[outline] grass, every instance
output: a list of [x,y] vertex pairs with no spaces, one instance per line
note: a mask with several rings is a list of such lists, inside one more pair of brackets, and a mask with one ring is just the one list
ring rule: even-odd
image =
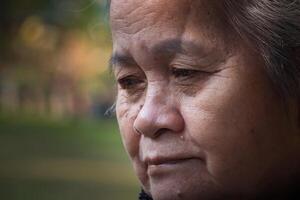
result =
[[123,149],[122,143],[119,135],[115,119],[106,120],[57,120],[42,118],[23,116],[8,116],[0,115],[0,193],[1,199],[8,200],[78,200],[98,200],[137,199],[138,184],[126,154]]

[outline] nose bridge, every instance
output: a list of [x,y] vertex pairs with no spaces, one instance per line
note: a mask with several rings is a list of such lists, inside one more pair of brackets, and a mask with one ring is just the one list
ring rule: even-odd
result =
[[171,104],[170,103],[170,99],[168,102],[168,98],[170,98],[170,97],[167,90],[162,86],[152,86],[154,87],[149,86],[146,95],[144,102],[142,106],[138,117],[142,117],[144,121],[150,121],[147,123],[155,123],[155,122],[163,112],[165,110],[166,112],[168,104],[167,103]]
[[[166,106],[167,102],[171,102],[170,101],[170,95],[168,90],[167,89],[167,85],[165,84],[156,84],[151,87],[151,84],[148,88],[144,104],[149,104],[149,106],[157,105],[154,107],[160,108],[160,109],[165,106]],[[169,101],[168,100],[169,98]]]

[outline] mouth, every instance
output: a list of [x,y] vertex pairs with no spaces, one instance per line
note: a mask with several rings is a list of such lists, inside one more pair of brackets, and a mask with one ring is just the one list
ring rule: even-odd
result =
[[175,174],[184,174],[191,169],[199,168],[199,167],[203,166],[203,160],[199,158],[193,157],[156,157],[154,158],[150,158],[145,160],[147,165],[147,172],[150,177],[166,177],[164,176],[169,175],[173,176]]
[[145,160],[148,166],[152,166],[167,165],[172,165],[179,164],[193,159],[197,159],[193,157],[182,157],[184,158],[176,157],[156,157],[154,158],[149,158]]

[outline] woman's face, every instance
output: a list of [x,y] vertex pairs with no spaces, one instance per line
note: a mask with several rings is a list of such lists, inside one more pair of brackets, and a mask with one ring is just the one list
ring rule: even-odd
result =
[[229,197],[238,197],[255,194],[271,187],[273,183],[284,183],[284,178],[288,177],[295,163],[290,162],[296,159],[299,143],[297,114],[296,109],[284,108],[269,81],[263,69],[263,64],[259,56],[231,33],[218,10],[215,1],[205,1],[175,0],[171,1],[133,0],[113,0],[111,7],[111,24],[114,44],[112,61],[114,73],[118,83],[118,92],[116,109],[119,126],[124,145],[132,161],[135,170],[143,187],[155,200],[198,199],[211,199]]

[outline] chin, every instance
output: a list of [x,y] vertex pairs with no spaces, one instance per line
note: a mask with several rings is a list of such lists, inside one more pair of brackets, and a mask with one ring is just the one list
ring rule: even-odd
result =
[[165,163],[154,165],[148,165],[143,171],[147,178],[139,177],[146,191],[150,193],[154,200],[196,200],[203,199],[207,200],[218,199],[216,194],[220,194],[217,188],[215,183],[212,178],[207,171],[206,167],[203,161],[198,159],[191,159],[180,162],[170,163]]
[[222,199],[223,196],[219,189],[209,176],[206,173],[193,170],[184,171],[184,172],[180,171],[169,173],[165,173],[161,172],[156,174],[154,173],[150,175],[148,181],[149,181],[147,191],[149,191],[154,200],[200,200],[198,199],[211,200]]
[[182,181],[182,183],[170,183],[169,185],[163,184],[165,185],[157,184],[149,184],[151,185],[150,192],[154,200],[197,200],[201,199],[206,200],[224,200],[225,195],[221,195],[220,192],[213,188],[214,187],[205,186],[201,188],[189,185],[190,184],[183,185],[185,181]]

